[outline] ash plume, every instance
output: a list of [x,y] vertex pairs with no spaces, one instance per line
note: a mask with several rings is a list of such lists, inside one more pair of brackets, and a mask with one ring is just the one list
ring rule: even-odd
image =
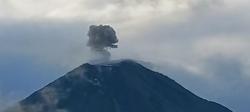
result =
[[115,30],[110,26],[108,25],[91,25],[89,28],[88,34],[87,34],[89,38],[87,45],[88,46],[90,47],[92,52],[94,52],[95,56],[97,56],[96,59],[101,61],[105,60],[109,60],[110,56],[111,56],[109,52],[108,51],[109,48],[116,48],[119,46],[115,45],[118,41]]

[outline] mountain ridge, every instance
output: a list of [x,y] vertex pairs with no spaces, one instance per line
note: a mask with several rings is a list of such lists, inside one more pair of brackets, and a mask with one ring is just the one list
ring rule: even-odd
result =
[[[232,112],[232,111],[217,103],[209,101],[199,97],[183,87],[173,80],[162,74],[151,70],[132,60],[123,60],[119,61],[115,61],[107,63],[92,64],[86,63],[78,67],[39,90],[20,102],[19,109],[23,112],[139,112],[202,112]],[[18,111],[7,111],[10,112],[20,112]]]

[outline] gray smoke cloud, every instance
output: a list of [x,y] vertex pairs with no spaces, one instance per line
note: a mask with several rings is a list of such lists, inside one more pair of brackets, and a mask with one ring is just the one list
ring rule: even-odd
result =
[[115,45],[118,41],[115,30],[110,26],[108,25],[91,25],[89,28],[88,34],[89,38],[87,45],[88,46],[92,49],[90,50],[93,51],[97,57],[96,58],[95,60],[99,60],[101,61],[105,60],[109,60],[110,56],[111,56],[109,52],[108,51],[109,48],[117,48],[118,46],[119,45]]

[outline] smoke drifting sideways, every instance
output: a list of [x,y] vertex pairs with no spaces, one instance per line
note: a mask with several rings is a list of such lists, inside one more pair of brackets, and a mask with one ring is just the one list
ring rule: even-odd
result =
[[92,57],[92,61],[101,62],[107,61],[110,60],[111,55],[109,51],[107,50],[112,48],[116,48],[119,46],[115,44],[118,43],[118,38],[117,38],[115,30],[110,26],[108,25],[98,25],[100,26],[95,25],[91,25],[89,28],[88,34],[87,34],[89,38],[87,45],[89,48],[90,46],[92,53],[93,51],[94,56]]

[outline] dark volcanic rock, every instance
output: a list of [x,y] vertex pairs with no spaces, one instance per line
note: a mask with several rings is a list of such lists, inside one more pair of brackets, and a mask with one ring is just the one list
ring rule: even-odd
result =
[[120,62],[105,64],[97,64],[93,65],[89,64],[84,64],[68,73],[64,76],[51,83],[20,102],[18,109],[7,111],[10,112],[81,112],[232,112],[228,109],[221,105],[201,98],[195,95],[168,77],[156,72],[152,71],[133,61],[126,60]]

